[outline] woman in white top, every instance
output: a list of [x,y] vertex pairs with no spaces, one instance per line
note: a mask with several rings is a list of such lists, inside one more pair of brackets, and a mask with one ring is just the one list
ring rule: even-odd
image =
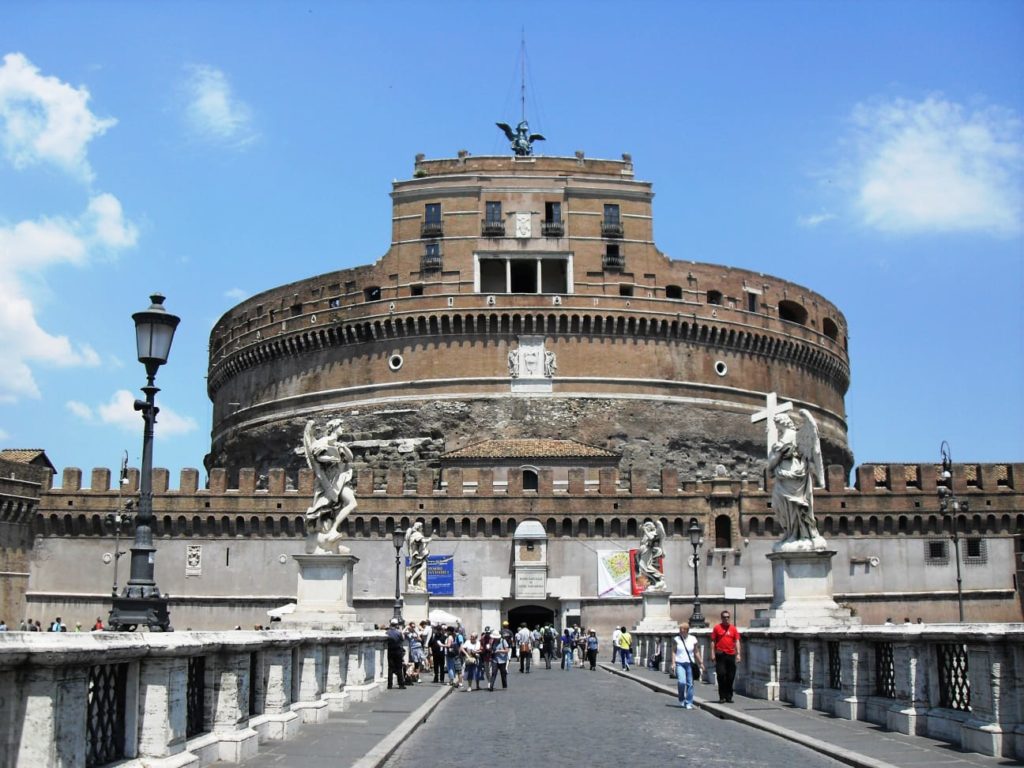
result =
[[689,634],[689,626],[686,622],[679,625],[679,634],[674,638],[675,646],[675,662],[678,690],[678,696],[679,706],[686,709],[693,709],[694,678],[699,678],[703,670],[703,665],[698,644],[696,638]]

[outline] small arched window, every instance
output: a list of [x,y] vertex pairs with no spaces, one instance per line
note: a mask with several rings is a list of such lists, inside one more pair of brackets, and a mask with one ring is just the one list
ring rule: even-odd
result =
[[665,294],[667,299],[682,300],[682,288],[677,285],[668,285],[665,289]]
[[838,339],[838,335],[839,333],[837,324],[830,318],[827,317],[823,319],[822,326],[823,333],[828,337],[834,341]]
[[780,319],[799,324],[806,325],[808,317],[807,310],[799,303],[789,300],[781,300],[778,305],[778,310]]
[[723,294],[719,291],[715,290],[707,290],[707,303],[711,305],[721,305],[722,303]]

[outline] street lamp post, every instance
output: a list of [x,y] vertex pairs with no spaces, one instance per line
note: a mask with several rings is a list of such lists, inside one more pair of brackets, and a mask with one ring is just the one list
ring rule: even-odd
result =
[[701,611],[699,596],[698,569],[698,551],[703,543],[703,532],[701,527],[696,520],[692,520],[688,532],[691,545],[693,549],[692,565],[693,565],[694,588],[693,611],[691,615],[689,623],[692,628],[702,628],[707,626],[705,619]]
[[405,531],[397,529],[393,532],[393,543],[395,550],[395,600],[393,617],[399,621],[399,624],[403,624],[402,613],[402,601],[400,583],[401,551],[405,537]]
[[954,548],[954,554],[956,566],[956,578],[959,622],[964,623],[964,608],[963,601],[959,543],[959,528],[958,513],[962,511],[966,512],[969,508],[967,499],[961,502],[953,491],[952,466],[950,447],[947,441],[942,441],[940,448],[942,467],[941,474],[937,482],[937,492],[940,504],[940,511],[950,519],[950,533]]
[[159,367],[167,361],[175,330],[180,321],[179,317],[169,313],[163,306],[164,296],[154,293],[149,309],[133,314],[136,330],[137,356],[146,369],[147,385],[141,388],[146,400],[135,400],[134,409],[141,412],[144,423],[143,448],[138,509],[135,519],[135,535],[131,553],[130,576],[122,594],[114,597],[107,628],[113,631],[132,631],[141,624],[153,631],[172,631],[167,605],[167,597],[161,594],[154,577],[156,549],[153,545],[152,476],[152,453],[155,422],[159,410],[155,405],[155,396],[159,389],[153,384]]
[[127,472],[128,454],[125,450],[121,466],[118,488],[118,502],[116,512],[106,515],[107,524],[114,529],[115,538],[113,572],[112,596],[117,596],[118,566],[120,557],[126,553],[120,550],[119,542],[122,526],[132,525],[134,521],[134,516],[131,511],[134,505],[134,500],[129,500],[125,504],[122,499],[123,488],[128,482]]

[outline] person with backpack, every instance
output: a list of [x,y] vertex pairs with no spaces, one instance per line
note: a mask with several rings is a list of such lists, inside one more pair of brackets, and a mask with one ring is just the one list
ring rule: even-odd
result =
[[491,648],[492,652],[492,660],[488,690],[493,692],[495,679],[500,673],[502,684],[502,688],[507,690],[507,670],[511,647],[503,631],[492,644]]
[[552,659],[554,655],[555,641],[555,633],[553,628],[550,624],[543,627],[542,634],[542,655],[544,659],[546,669],[552,669]]
[[463,666],[461,650],[464,638],[457,627],[449,626],[445,644],[445,656],[448,679],[448,684],[457,688],[461,687]]
[[392,690],[393,684],[393,678],[397,678],[398,689],[405,689],[404,658],[405,639],[398,618],[392,618],[386,634],[387,644],[388,679],[387,688]]

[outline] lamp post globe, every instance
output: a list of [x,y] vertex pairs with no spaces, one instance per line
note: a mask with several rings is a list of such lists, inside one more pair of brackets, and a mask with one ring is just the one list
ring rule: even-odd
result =
[[393,618],[398,620],[400,624],[404,623],[402,617],[402,602],[400,580],[401,558],[401,549],[403,545],[406,532],[397,528],[393,533],[393,543],[395,550],[395,598]]
[[146,369],[147,383],[142,389],[146,399],[134,401],[134,409],[141,412],[144,423],[142,460],[138,506],[135,518],[135,536],[131,552],[130,577],[121,595],[114,596],[107,628],[112,631],[132,631],[143,624],[153,631],[171,631],[166,595],[161,594],[154,577],[156,549],[153,545],[152,479],[154,427],[159,410],[155,405],[155,396],[159,390],[154,383],[157,370],[167,361],[175,331],[180,321],[179,317],[168,312],[163,305],[165,297],[158,293],[151,296],[151,305],[145,310],[133,314],[136,330],[137,356]]
[[689,622],[690,626],[694,628],[702,628],[708,626],[701,610],[701,606],[699,598],[698,567],[698,551],[703,543],[703,530],[694,518],[687,531],[693,551],[692,561],[694,582],[694,589],[693,610]]

